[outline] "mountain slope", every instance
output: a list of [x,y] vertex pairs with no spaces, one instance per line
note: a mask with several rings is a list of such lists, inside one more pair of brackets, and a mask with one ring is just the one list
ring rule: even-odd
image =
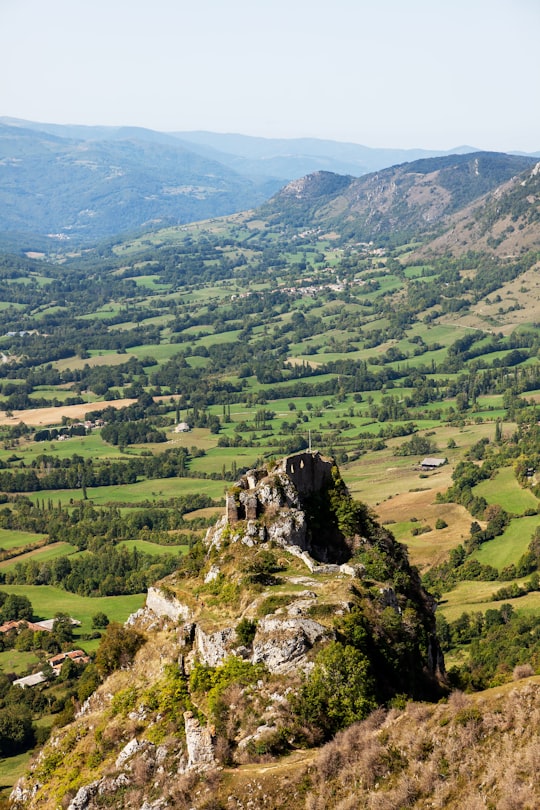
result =
[[494,253],[501,256],[513,255],[540,248],[540,163],[536,163],[534,167],[515,177],[455,214],[450,220],[444,233],[424,248],[423,253],[441,254],[447,252],[458,254],[469,251]]
[[367,240],[386,241],[394,237],[401,239],[424,234],[437,228],[445,218],[534,164],[534,159],[495,153],[475,153],[422,160],[393,167],[359,178],[344,178],[320,172],[289,184],[260,210],[274,222],[290,223],[296,226],[334,228],[343,234]]
[[189,151],[179,143],[164,143],[148,139],[82,141],[12,126],[0,125],[0,230],[42,234],[53,233],[87,241],[156,224],[180,223],[217,216],[251,207],[268,196],[269,191],[221,164]]

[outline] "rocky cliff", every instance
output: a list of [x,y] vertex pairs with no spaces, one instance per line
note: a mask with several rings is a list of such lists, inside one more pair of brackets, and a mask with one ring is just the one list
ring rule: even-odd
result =
[[424,698],[439,694],[444,684],[444,667],[434,631],[433,600],[424,592],[403,548],[374,519],[367,507],[352,500],[333,461],[314,453],[301,453],[266,468],[248,471],[228,493],[224,516],[209,530],[203,547],[189,553],[176,573],[149,590],[146,607],[128,621],[147,638],[132,664],[111,674],[81,708],[74,723],[54,735],[14,791],[11,803],[18,808],[55,808],[61,804],[71,810],[104,807],[207,807],[210,775],[224,765],[248,763],[323,741],[397,695]]

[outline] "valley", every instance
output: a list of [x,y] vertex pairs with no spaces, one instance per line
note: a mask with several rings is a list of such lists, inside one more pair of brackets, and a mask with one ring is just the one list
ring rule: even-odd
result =
[[[175,582],[181,602],[199,599],[197,610],[217,628],[225,615],[266,622],[273,611],[251,616],[246,595],[199,583],[184,590],[175,579],[185,566],[187,580],[202,571],[202,539],[222,514],[226,495],[249,469],[271,467],[284,457],[313,452],[335,460],[348,493],[408,550],[409,559],[437,599],[437,632],[447,660],[447,687],[475,692],[510,682],[517,667],[535,684],[540,670],[539,504],[540,432],[538,172],[529,158],[485,154],[429,159],[354,179],[320,172],[288,185],[259,209],[63,250],[58,244],[36,259],[28,241],[0,258],[1,353],[0,390],[0,594],[29,598],[36,619],[67,615],[80,621],[69,639],[94,656],[108,633],[93,620],[102,612],[114,626],[144,605],[146,590],[158,581]],[[46,687],[41,707],[29,705],[39,742],[72,720],[89,693],[79,672]],[[21,675],[45,663],[44,638],[21,641],[12,637],[0,653],[2,676]],[[328,583],[318,595],[321,623],[336,594],[346,603],[345,586]],[[248,599],[276,599],[296,592],[260,582]],[[296,558],[287,559],[269,577],[304,577]],[[209,686],[203,679],[190,698],[207,717]],[[390,577],[369,558],[370,576],[377,587],[385,588]],[[399,704],[399,689],[376,698]],[[128,674],[119,670],[113,676],[126,691]],[[422,697],[407,683],[402,698]],[[3,680],[3,703],[11,687]]]

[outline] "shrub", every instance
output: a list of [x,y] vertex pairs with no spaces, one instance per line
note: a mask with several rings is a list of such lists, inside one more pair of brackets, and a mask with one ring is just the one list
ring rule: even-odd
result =
[[280,608],[288,605],[290,601],[290,597],[285,594],[272,594],[264,599],[259,606],[257,610],[257,614],[262,617],[267,615],[273,613]]
[[129,665],[133,660],[137,651],[141,647],[145,640],[144,636],[134,628],[122,626],[118,623],[110,623],[105,634],[102,639],[96,655],[95,664],[100,676],[105,677],[115,670]]
[[515,666],[513,672],[513,679],[514,681],[530,677],[534,675],[534,670],[530,663],[526,663]]
[[110,621],[108,617],[105,613],[100,611],[92,616],[92,628],[97,629],[101,629],[105,628],[109,625]]
[[375,707],[374,684],[369,672],[369,660],[363,653],[354,647],[333,642],[321,651],[317,657],[315,666],[297,696],[292,699],[292,707],[300,720],[314,725],[328,738],[338,731],[367,716]]
[[274,575],[277,571],[282,570],[274,553],[263,549],[252,559],[246,562],[242,567],[242,571],[247,575],[246,579],[249,583],[268,585],[276,584],[278,581]]
[[435,527],[438,531],[439,530],[443,529],[448,527],[448,526],[447,522],[443,519],[441,518],[436,519]]
[[235,628],[235,630],[239,643],[245,646],[250,646],[256,633],[257,626],[257,622],[244,617]]

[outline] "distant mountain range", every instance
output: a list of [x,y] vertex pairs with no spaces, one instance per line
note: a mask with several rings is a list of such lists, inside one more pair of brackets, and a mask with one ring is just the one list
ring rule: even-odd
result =
[[120,233],[210,218],[253,207],[269,197],[281,185],[280,181],[257,180],[241,175],[223,164],[186,149],[177,138],[132,137],[128,130],[121,134],[114,130],[105,137],[73,138],[34,128],[0,124],[0,231],[31,235],[53,234],[78,241],[94,241]]
[[[80,242],[93,242],[128,232],[148,230],[234,213],[261,205],[292,180],[264,210],[272,213],[272,206],[285,205],[288,215],[308,221],[311,210],[328,209],[319,216],[354,220],[364,235],[394,229],[403,230],[436,222],[443,211],[447,215],[528,167],[535,158],[479,153],[470,159],[473,147],[461,147],[446,153],[423,150],[373,149],[361,145],[314,139],[270,139],[203,132],[164,133],[141,128],[45,124],[0,117],[0,242],[29,245],[48,236]],[[303,201],[297,196],[300,186],[305,190]],[[414,213],[417,202],[421,213]]]

